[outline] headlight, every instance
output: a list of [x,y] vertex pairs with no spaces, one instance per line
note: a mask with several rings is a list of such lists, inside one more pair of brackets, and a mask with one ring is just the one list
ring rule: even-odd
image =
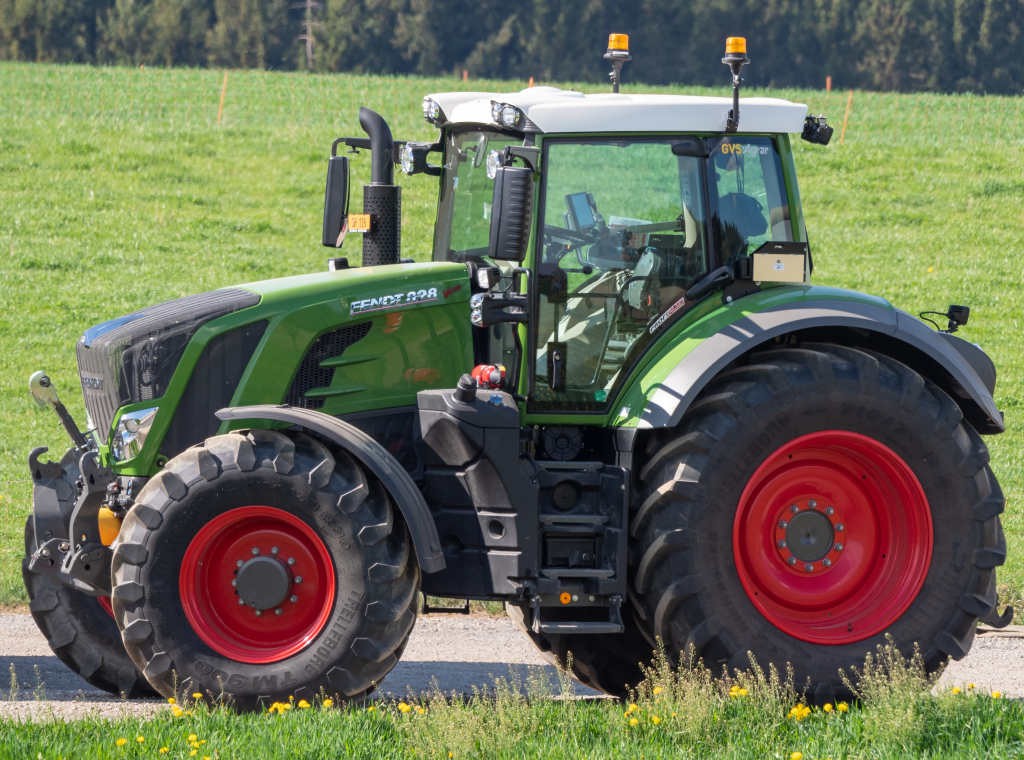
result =
[[399,156],[401,169],[405,174],[410,175],[413,173],[413,167],[414,159],[412,151],[408,144],[401,146]]
[[471,315],[471,323],[476,326],[482,326],[482,306],[484,298],[484,294],[480,293],[470,297]]
[[486,171],[488,178],[492,180],[495,179],[497,169],[501,164],[501,157],[499,151],[493,150],[488,153],[486,161]]
[[501,273],[499,267],[481,267],[476,270],[476,284],[479,289],[485,291],[490,291],[500,281]]
[[444,115],[439,105],[429,97],[423,98],[423,110],[424,118],[429,122],[436,124],[444,121]]
[[119,461],[131,458],[139,454],[144,444],[159,408],[155,407],[126,413],[119,418],[115,432],[111,442],[111,450],[114,460]]
[[505,105],[501,108],[500,115],[500,121],[503,126],[510,128],[514,128],[519,124],[521,113],[516,107],[509,105]]
[[491,101],[491,117],[493,121],[507,128],[514,129],[521,123],[523,115],[521,110],[512,105]]

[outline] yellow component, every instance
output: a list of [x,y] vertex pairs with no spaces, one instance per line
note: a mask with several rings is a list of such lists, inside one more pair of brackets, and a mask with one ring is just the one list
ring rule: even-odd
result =
[[726,54],[737,53],[746,53],[746,39],[741,37],[729,37],[726,42]]
[[571,599],[571,594],[564,592],[560,595],[559,599],[562,604],[566,604],[570,603]]
[[611,34],[609,37],[608,50],[619,50],[628,51],[628,35],[622,34]]
[[101,507],[98,514],[98,526],[102,543],[108,547],[117,539],[120,529],[122,521],[111,511],[106,507]]

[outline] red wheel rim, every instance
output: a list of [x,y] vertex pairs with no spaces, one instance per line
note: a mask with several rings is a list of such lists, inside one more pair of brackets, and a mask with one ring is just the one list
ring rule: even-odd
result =
[[[269,663],[284,659],[302,650],[322,631],[330,616],[335,596],[335,571],[328,550],[316,533],[298,517],[281,510],[263,506],[248,506],[231,510],[217,517],[202,528],[187,548],[180,572],[180,596],[188,620],[201,639],[219,654],[247,663]],[[237,579],[240,567],[255,557],[271,558],[284,569],[287,579],[287,592],[280,603],[257,614],[253,607],[241,602],[233,581]]]
[[933,541],[931,515],[923,488],[907,464],[889,448],[868,436],[833,429],[802,436],[782,446],[762,463],[744,489],[734,521],[733,546],[738,575],[751,602],[778,629],[808,643],[838,645],[860,641],[885,630],[905,612],[921,588],[930,565]]

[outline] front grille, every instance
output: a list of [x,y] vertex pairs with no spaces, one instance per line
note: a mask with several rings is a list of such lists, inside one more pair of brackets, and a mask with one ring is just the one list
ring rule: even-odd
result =
[[292,382],[284,402],[285,404],[301,408],[318,409],[324,406],[326,399],[322,398],[307,399],[304,394],[311,389],[329,387],[333,381],[335,367],[319,367],[322,361],[328,358],[341,356],[348,347],[365,337],[368,333],[372,323],[368,321],[327,332],[317,338],[304,357]]
[[144,309],[88,329],[76,348],[85,404],[100,441],[105,443],[116,410],[123,405],[162,397],[187,346],[199,327],[216,318],[256,305],[261,300],[259,295],[246,290],[231,289],[210,292],[178,299]]

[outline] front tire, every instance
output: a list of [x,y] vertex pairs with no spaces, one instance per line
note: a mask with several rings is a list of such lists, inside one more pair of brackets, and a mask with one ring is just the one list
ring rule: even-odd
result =
[[238,710],[251,710],[293,697],[311,702],[321,692],[351,700],[361,699],[395,666],[415,623],[419,573],[408,533],[382,483],[367,477],[361,466],[344,451],[328,449],[322,442],[300,433],[254,430],[214,437],[176,457],[144,488],[124,522],[113,563],[113,606],[129,654],[153,686],[165,696],[188,697],[193,693],[230,702]]
[[760,664],[793,665],[796,684],[824,697],[844,690],[837,670],[857,666],[889,636],[905,656],[919,644],[927,670],[935,671],[950,657],[961,659],[971,647],[977,619],[995,607],[995,567],[1005,560],[1005,542],[998,517],[1005,501],[990,467],[987,448],[948,395],[902,363],[869,352],[825,343],[755,352],[746,364],[729,369],[714,379],[671,436],[651,441],[651,459],[640,473],[646,489],[631,518],[631,594],[647,641],[663,640],[670,657],[689,650],[713,667],[747,669],[749,651]]

